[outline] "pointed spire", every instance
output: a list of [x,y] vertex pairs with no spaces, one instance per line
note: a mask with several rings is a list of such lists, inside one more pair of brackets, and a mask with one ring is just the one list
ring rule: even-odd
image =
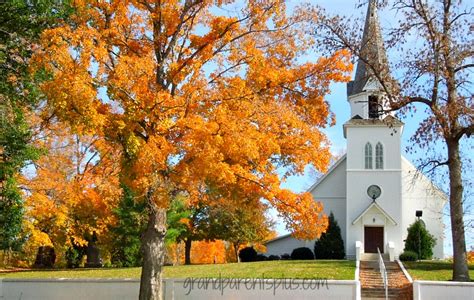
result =
[[[371,68],[369,65],[372,65],[376,70],[380,70],[380,74],[385,75],[389,74],[388,61],[383,43],[383,39],[380,27],[377,9],[377,0],[369,0],[369,2],[366,19],[358,63],[354,80],[348,83],[347,94],[350,96],[362,92],[368,80],[374,76]],[[370,62],[368,66],[365,61]]]

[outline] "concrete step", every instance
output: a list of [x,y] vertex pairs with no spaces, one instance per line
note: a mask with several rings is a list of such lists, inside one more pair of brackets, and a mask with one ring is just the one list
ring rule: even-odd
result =
[[[378,290],[361,290],[361,295],[366,296],[380,297],[384,297],[385,295],[385,291],[382,289]],[[404,293],[400,293],[395,291],[389,291],[388,294],[388,296],[393,297],[402,295]]]
[[[385,298],[385,292],[381,291],[382,292],[361,292],[361,296],[364,297]],[[388,297],[391,298],[400,298],[400,294],[398,293],[388,293]]]
[[[385,299],[385,293],[371,293],[361,292],[361,296],[363,300],[374,299]],[[412,300],[412,294],[397,293],[393,293],[389,292],[388,295],[388,299],[407,300]]]
[[[378,253],[364,253],[362,254],[361,255],[361,261],[378,261]],[[382,254],[382,257],[383,259],[388,261],[389,259],[389,255],[387,254]]]
[[[378,261],[361,261],[360,266],[360,271],[359,276],[361,284],[361,296],[365,299],[370,299],[385,298],[385,290],[383,284],[382,277],[379,271]],[[385,262],[387,273],[389,286],[388,289],[388,295],[389,299],[412,300],[412,287],[397,263],[395,262]]]

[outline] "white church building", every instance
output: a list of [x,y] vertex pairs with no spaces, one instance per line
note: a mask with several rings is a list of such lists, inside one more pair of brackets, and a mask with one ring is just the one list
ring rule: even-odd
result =
[[[347,259],[354,259],[365,253],[377,253],[377,247],[392,260],[403,252],[408,226],[414,222],[419,214],[427,229],[436,239],[436,244],[433,250],[433,258],[443,258],[443,236],[444,232],[443,211],[448,197],[441,191],[426,177],[417,170],[412,163],[403,156],[401,150],[401,140],[404,124],[392,115],[383,113],[384,99],[383,89],[364,61],[378,64],[388,70],[387,60],[378,19],[375,1],[370,1],[362,40],[361,55],[364,59],[359,59],[354,80],[347,84],[347,94],[352,116],[343,126],[344,136],[347,140],[347,153],[336,162],[309,190],[315,200],[321,202],[327,215],[332,212],[340,227]],[[266,243],[267,250],[266,255],[274,255],[291,254],[292,250],[299,247],[307,247],[314,251],[314,241],[297,240],[290,235],[284,235]]]

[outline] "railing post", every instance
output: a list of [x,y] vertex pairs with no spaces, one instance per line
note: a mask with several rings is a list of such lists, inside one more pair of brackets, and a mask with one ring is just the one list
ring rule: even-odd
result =
[[388,280],[386,268],[379,248],[377,248],[378,253],[379,271],[381,274],[382,280],[384,285],[385,293],[385,299],[388,299]]
[[390,241],[388,244],[389,254],[389,259],[392,263],[395,259],[395,246],[394,242]]
[[356,261],[360,261],[361,257],[361,249],[362,243],[360,241],[356,241],[355,243],[356,251]]

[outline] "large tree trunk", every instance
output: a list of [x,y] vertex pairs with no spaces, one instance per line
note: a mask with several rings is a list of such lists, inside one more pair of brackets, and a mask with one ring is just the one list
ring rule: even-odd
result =
[[470,281],[466,255],[466,249],[465,234],[463,218],[463,208],[462,204],[463,190],[461,170],[461,164],[459,150],[459,141],[455,140],[456,141],[447,141],[449,165],[448,163],[450,182],[450,209],[453,246],[453,281]]
[[185,241],[185,265],[190,265],[191,263],[191,259],[190,257],[192,244],[192,240],[189,238],[188,237]]
[[164,261],[165,245],[164,241],[166,232],[166,209],[156,207],[155,205],[151,204],[147,228],[142,237],[143,265],[141,276],[139,300],[155,300],[163,298],[162,291],[162,268]]

